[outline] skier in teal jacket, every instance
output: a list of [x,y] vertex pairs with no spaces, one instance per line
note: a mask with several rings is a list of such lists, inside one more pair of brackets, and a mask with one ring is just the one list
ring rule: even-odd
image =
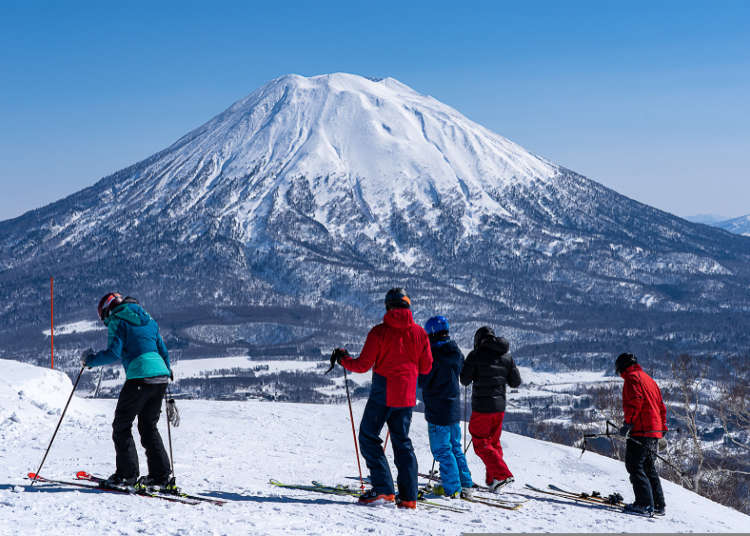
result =
[[[108,345],[106,349],[96,353],[88,349],[82,356],[82,363],[89,367],[100,366],[121,361],[126,373],[126,381],[119,395],[113,423],[113,438],[116,454],[116,472],[105,481],[104,486],[134,486],[152,489],[165,489],[174,486],[174,479],[170,478],[170,463],[157,427],[161,411],[161,404],[168,382],[173,377],[167,349],[160,334],[158,325],[133,297],[123,298],[119,293],[109,293],[100,300],[98,308],[99,317],[108,329]],[[132,423],[138,416],[138,429],[147,458],[148,476],[139,479],[139,463],[132,432]]]

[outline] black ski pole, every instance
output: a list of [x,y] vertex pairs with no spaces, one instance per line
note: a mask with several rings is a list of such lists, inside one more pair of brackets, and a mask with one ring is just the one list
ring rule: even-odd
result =
[[352,408],[351,399],[349,391],[346,369],[342,366],[344,373],[344,380],[345,384],[351,423],[356,456],[359,474],[360,482],[360,488],[364,493],[365,487],[364,482],[362,474],[361,465],[358,446],[357,439],[353,417],[353,413]]
[[54,432],[40,464],[31,483],[32,487],[36,481],[44,464],[63,419],[73,395],[76,389],[86,365],[82,365],[71,392],[68,398]]
[[170,466],[173,480],[175,478],[172,443],[170,417],[169,404],[174,402],[169,395],[169,388],[167,383],[167,387],[165,391],[165,410],[167,418],[167,424],[168,440],[169,448]]
[[464,454],[468,450],[467,441],[467,409],[468,389],[468,385],[465,385],[464,394],[464,402],[463,406],[464,420],[464,436],[463,440],[464,446]]

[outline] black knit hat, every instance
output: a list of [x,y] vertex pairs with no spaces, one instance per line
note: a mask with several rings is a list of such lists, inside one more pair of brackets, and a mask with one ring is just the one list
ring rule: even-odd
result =
[[634,354],[630,353],[621,353],[617,358],[615,364],[615,371],[617,375],[619,375],[632,365],[637,363],[637,360]]

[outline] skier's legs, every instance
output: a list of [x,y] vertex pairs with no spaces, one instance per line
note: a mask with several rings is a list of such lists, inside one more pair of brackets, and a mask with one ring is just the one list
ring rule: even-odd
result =
[[417,480],[418,466],[412,443],[409,437],[409,432],[412,416],[412,407],[405,408],[390,408],[387,420],[391,438],[395,464],[398,471],[397,480],[400,500],[411,501],[416,501],[418,488]]
[[451,440],[451,425],[444,426],[428,423],[428,432],[431,451],[434,457],[440,463],[440,476],[443,487],[447,495],[451,495],[456,492],[461,490],[461,480],[459,474],[459,470],[452,447]]
[[473,481],[471,475],[461,443],[461,427],[460,423],[456,423],[449,425],[450,433],[450,442],[452,451],[457,465],[461,487],[464,488],[469,488],[473,486]]
[[373,490],[380,494],[394,494],[394,486],[392,477],[385,454],[381,445],[380,433],[388,417],[390,409],[385,406],[369,399],[366,405],[361,421],[359,433],[359,445],[369,471]]
[[644,471],[650,482],[654,508],[662,508],[666,505],[658,473],[655,466],[658,442],[658,438],[643,438],[648,448],[644,463]]
[[500,439],[504,417],[504,412],[500,412],[493,415],[492,425],[493,427],[491,444],[497,454],[498,460],[498,474],[494,477],[499,480],[504,480],[513,476],[504,460],[504,457]]
[[654,506],[651,488],[651,484],[645,472],[644,465],[646,458],[647,449],[644,444],[639,444],[644,438],[639,438],[636,440],[629,438],[626,445],[625,463],[635,495],[635,504],[642,506]]
[[113,423],[113,438],[116,456],[116,474],[123,478],[137,478],[139,474],[139,467],[137,451],[132,434],[132,425],[135,418],[142,408],[143,402],[141,381],[136,380],[127,380],[121,390],[116,407]]
[[149,476],[158,480],[170,476],[170,463],[160,435],[157,426],[161,411],[161,406],[167,384],[143,384],[145,402],[141,411],[138,415],[138,429],[141,439],[141,443],[146,452]]
[[498,472],[498,468],[497,451],[491,446],[492,435],[491,418],[493,414],[487,413],[472,412],[469,424],[469,431],[472,437],[475,452],[485,465],[486,471],[485,482],[490,485]]

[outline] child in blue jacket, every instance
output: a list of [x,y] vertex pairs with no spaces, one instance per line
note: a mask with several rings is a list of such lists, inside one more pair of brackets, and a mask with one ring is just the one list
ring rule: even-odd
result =
[[[170,463],[157,427],[166,388],[172,374],[168,353],[157,324],[135,299],[129,297],[123,298],[119,293],[108,293],[100,300],[98,308],[99,317],[108,329],[108,348],[96,353],[91,350],[84,352],[81,359],[83,364],[89,367],[100,366],[120,361],[126,372],[126,381],[119,395],[113,423],[113,438],[116,455],[116,472],[104,482],[106,487],[139,486],[152,489],[167,488],[175,485],[170,476]],[[138,419],[138,430],[146,453],[149,475],[139,480],[139,466],[136,448],[131,429],[136,416]]]
[[441,485],[435,487],[435,491],[450,497],[458,498],[461,494],[470,495],[474,486],[471,475],[461,444],[460,413],[460,392],[459,377],[464,361],[464,356],[456,344],[449,336],[449,323],[444,316],[435,316],[426,321],[425,330],[429,336],[433,358],[433,366],[430,374],[419,376],[419,381],[425,406],[425,417],[428,423],[428,429],[431,452],[440,465]]

